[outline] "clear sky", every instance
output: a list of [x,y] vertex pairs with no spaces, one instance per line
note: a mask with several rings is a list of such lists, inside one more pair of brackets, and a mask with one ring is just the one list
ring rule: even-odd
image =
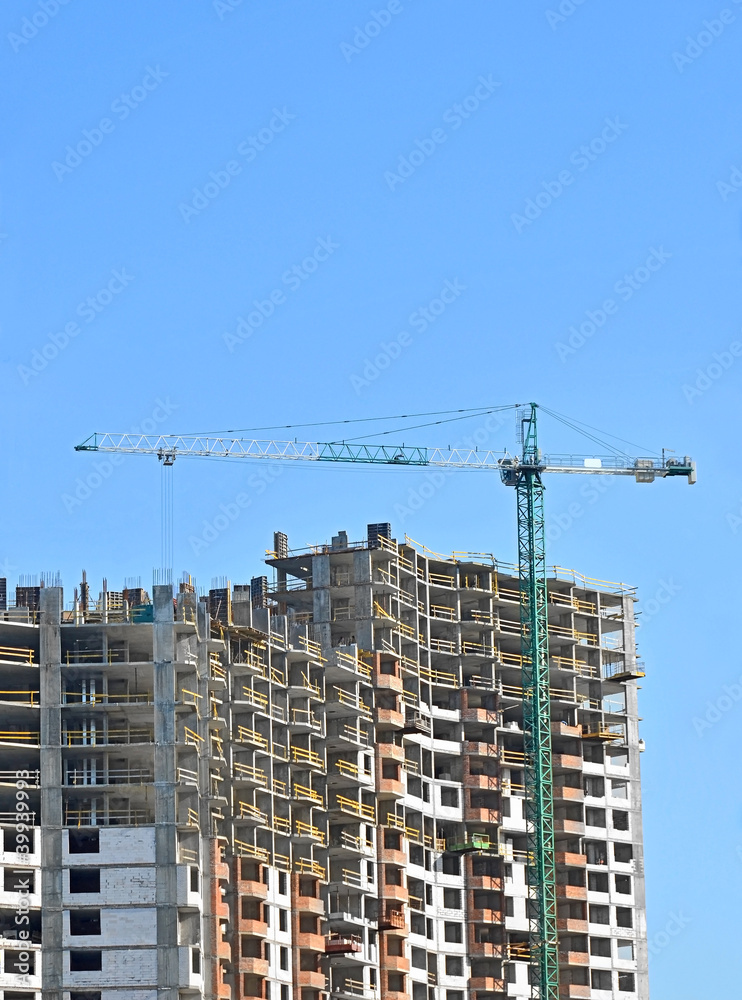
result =
[[[485,406],[533,399],[649,449],[672,448],[699,461],[699,483],[690,489],[680,479],[638,488],[632,481],[555,477],[548,483],[550,562],[639,587],[643,683],[644,799],[653,1000],[692,1000],[738,995],[742,830],[738,767],[742,660],[728,633],[739,609],[742,512],[738,424],[742,355],[742,190],[741,89],[742,1],[720,0],[536,0],[496,4],[479,0],[322,0],[210,0],[104,3],[87,0],[4,0],[0,17],[5,112],[0,217],[4,487],[0,564],[13,587],[19,575],[60,570],[69,599],[84,567],[96,593],[104,575],[113,589],[160,566],[160,470],[155,459],[131,457],[110,465],[72,448],[95,430],[212,431]],[[360,539],[368,521],[381,521],[438,551],[473,550],[515,560],[515,497],[490,473],[463,473],[434,482],[420,471],[268,466],[182,460],[174,466],[175,571],[187,570],[207,589],[215,576],[242,583],[260,572],[275,529],[285,530],[294,547],[325,540],[340,528]],[[471,435],[490,448],[516,446],[511,415],[500,427],[478,420],[409,432],[404,443],[452,445]],[[592,449],[545,418],[541,436],[546,451]],[[223,531],[212,525],[240,494],[249,500]],[[320,441],[342,434],[336,427],[288,431]]]

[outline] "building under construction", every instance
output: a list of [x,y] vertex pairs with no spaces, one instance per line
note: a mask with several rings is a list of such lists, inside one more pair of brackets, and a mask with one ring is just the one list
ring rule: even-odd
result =
[[[359,543],[340,531],[331,543],[296,551],[277,533],[267,575],[198,595],[190,581],[108,591],[93,599],[85,582],[66,603],[58,579],[17,587],[14,602],[0,585],[0,817],[3,833],[0,986],[8,1000],[193,1000],[197,997],[274,1000],[486,1000],[531,996],[529,860],[525,810],[521,628],[518,568],[481,553],[437,554],[377,523]],[[552,761],[560,997],[648,998],[637,696],[634,591],[554,567],[548,577]]]

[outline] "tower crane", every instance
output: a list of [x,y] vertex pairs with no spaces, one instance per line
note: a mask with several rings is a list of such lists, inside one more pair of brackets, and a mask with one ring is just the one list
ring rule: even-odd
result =
[[[532,971],[532,995],[539,1000],[559,1000],[559,981],[552,773],[547,594],[543,476],[547,473],[633,476],[638,483],[650,483],[659,478],[685,477],[690,485],[696,482],[696,464],[688,457],[631,457],[622,453],[604,457],[544,456],[538,445],[537,420],[538,403],[519,408],[521,452],[518,456],[469,448],[448,449],[361,443],[355,441],[317,442],[258,440],[202,435],[181,436],[134,434],[94,433],[74,450],[155,455],[165,465],[172,465],[177,456],[365,464],[392,466],[479,469],[498,472],[504,484],[515,488],[517,510],[523,694],[528,884],[533,905],[530,933],[530,959]],[[481,410],[479,416],[494,410]]]

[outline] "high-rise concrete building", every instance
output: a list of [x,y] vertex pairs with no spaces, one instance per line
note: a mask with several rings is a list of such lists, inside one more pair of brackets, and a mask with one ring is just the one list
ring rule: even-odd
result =
[[[520,624],[517,568],[480,553],[445,556],[391,537],[390,525],[377,524],[357,543],[341,531],[327,544],[293,552],[282,534],[274,536],[273,579],[257,576],[247,585],[215,587],[200,599],[190,581],[154,585],[151,597],[138,586],[91,599],[86,581],[66,605],[59,580],[17,587],[15,603],[0,599],[0,777],[3,883],[0,899],[0,988],[8,1000],[169,1000],[197,998],[284,1000],[485,1000],[529,996],[529,900],[524,799]],[[602,1000],[648,998],[637,696],[633,590],[554,568],[549,577],[550,665],[561,996]]]

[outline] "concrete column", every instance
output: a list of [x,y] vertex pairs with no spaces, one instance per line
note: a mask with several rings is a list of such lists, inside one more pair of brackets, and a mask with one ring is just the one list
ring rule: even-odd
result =
[[201,944],[204,997],[210,1000],[216,996],[216,986],[218,982],[219,964],[216,952],[219,938],[217,917],[214,904],[219,887],[215,877],[214,860],[218,843],[213,837],[210,803],[210,733],[209,722],[211,711],[209,696],[209,673],[210,667],[208,641],[210,637],[210,620],[206,604],[200,601],[197,608],[198,657],[198,692],[200,696],[201,717],[197,729],[204,742],[200,744],[198,764],[199,788],[198,804],[200,833],[200,865],[202,912]]
[[41,809],[41,879],[43,948],[42,971],[42,995],[45,1000],[62,1000],[63,961],[62,854],[63,849],[62,812],[61,719],[61,632],[62,588],[50,587],[40,591],[40,745]]
[[[638,1000],[649,1000],[648,952],[642,816],[642,799],[640,765],[637,680],[625,682],[629,756],[629,768],[631,783],[630,824],[635,867],[634,874],[635,924],[636,936],[637,980],[636,984]],[[636,634],[634,612],[634,602],[631,596],[624,596],[623,601],[624,631],[624,645],[627,669],[636,669]]]
[[178,941],[177,876],[176,757],[174,640],[174,615],[172,585],[157,585],[153,587],[154,610],[153,643],[154,675],[154,716],[155,750],[154,755],[157,886],[156,895],[157,917],[157,934],[158,1000],[178,1000],[179,964]]
[[373,602],[371,554],[369,550],[359,550],[354,553],[353,561],[356,638],[356,642],[360,649],[371,651],[373,647]]

